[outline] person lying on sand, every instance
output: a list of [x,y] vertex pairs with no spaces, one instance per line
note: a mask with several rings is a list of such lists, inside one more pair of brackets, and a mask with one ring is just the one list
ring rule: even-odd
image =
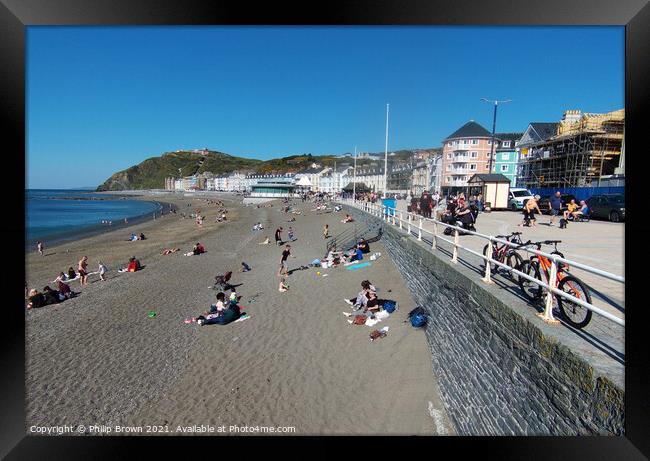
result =
[[354,222],[354,219],[348,214],[346,214],[346,217],[342,220],[340,221],[343,223],[347,223]]
[[164,255],[166,255],[174,253],[181,250],[178,248],[175,248],[171,249],[164,249],[161,254]]
[[268,236],[267,236],[263,242],[260,242],[257,244],[262,245],[270,244],[270,240]]
[[238,319],[241,315],[240,308],[236,303],[230,303],[227,307],[225,301],[225,295],[222,291],[217,294],[217,303],[210,306],[210,310],[195,319],[200,326],[213,323],[222,324],[226,324]]
[[242,267],[240,268],[240,272],[246,272],[251,271],[251,269],[249,265],[244,262],[241,263]]
[[28,309],[39,308],[45,305],[45,298],[42,293],[35,289],[31,289],[28,294],[28,301],[26,307]]

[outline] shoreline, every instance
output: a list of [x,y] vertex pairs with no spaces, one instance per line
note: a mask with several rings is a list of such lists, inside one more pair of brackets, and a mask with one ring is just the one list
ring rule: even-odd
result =
[[26,252],[31,252],[37,250],[29,250],[36,245],[37,241],[47,242],[48,247],[52,247],[67,243],[84,239],[126,228],[132,225],[141,224],[149,219],[154,220],[150,217],[154,213],[157,215],[167,209],[167,215],[172,205],[171,203],[156,200],[140,200],[156,204],[157,208],[153,211],[131,216],[127,216],[128,224],[122,220],[112,225],[100,224],[93,224],[86,226],[80,227],[63,235],[57,234],[46,235],[35,238],[28,239],[25,231],[25,248]]

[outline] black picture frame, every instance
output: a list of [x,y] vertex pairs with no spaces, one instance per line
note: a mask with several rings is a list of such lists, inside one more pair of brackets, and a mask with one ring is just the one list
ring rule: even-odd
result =
[[[150,437],[43,437],[26,435],[24,408],[24,340],[24,319],[17,293],[25,274],[15,269],[25,262],[17,242],[24,242],[24,209],[22,205],[11,207],[17,189],[24,189],[25,145],[25,27],[32,25],[217,25],[224,24],[277,25],[514,25],[625,25],[626,87],[625,93],[627,168],[631,173],[627,179],[627,200],[633,212],[628,214],[625,237],[628,245],[643,241],[645,228],[637,205],[643,196],[642,124],[648,116],[650,60],[650,6],[646,0],[588,0],[516,1],[500,0],[412,1],[408,2],[363,0],[354,2],[332,1],[310,5],[268,2],[253,6],[244,2],[186,0],[182,2],[155,0],[0,0],[0,70],[0,95],[5,142],[4,171],[15,183],[9,186],[6,218],[1,231],[6,248],[1,280],[6,305],[1,348],[0,437],[0,455],[9,459],[112,459],[132,456],[134,447],[144,445],[149,455],[168,449],[173,445],[187,443],[195,454],[216,455],[214,441],[209,438]],[[308,453],[322,454],[341,444],[360,455],[384,452],[384,446],[397,447],[400,454],[423,448],[426,456],[437,457],[447,448],[457,457],[472,449],[478,456],[499,459],[587,459],[591,461],[610,459],[647,459],[650,455],[650,400],[647,395],[650,388],[650,371],[643,310],[649,304],[640,295],[626,316],[626,370],[625,377],[626,407],[625,437],[503,437],[493,438],[441,437],[393,438],[365,443],[356,438],[320,437],[290,438],[238,437],[220,438],[218,447],[242,450],[241,444],[262,446],[284,454],[289,447],[310,449]],[[642,296],[645,270],[633,268],[640,258],[632,256],[626,260],[626,299],[634,298],[633,288]]]

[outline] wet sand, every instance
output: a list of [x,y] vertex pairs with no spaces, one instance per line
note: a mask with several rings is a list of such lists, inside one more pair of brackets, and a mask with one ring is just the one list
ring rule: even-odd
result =
[[[145,232],[147,241],[127,242],[132,229],[128,228],[47,249],[45,258],[33,253],[26,255],[28,286],[40,288],[87,254],[94,271],[99,258],[109,267],[108,280],[100,283],[94,275],[89,286],[80,290],[78,282],[71,282],[71,287],[82,295],[62,303],[26,312],[26,425],[164,426],[169,434],[178,434],[177,426],[294,426],[296,435],[344,434],[450,434],[454,432],[441,402],[424,333],[402,322],[414,305],[405,284],[380,242],[371,244],[371,252],[380,251],[382,256],[370,266],[350,272],[343,267],[317,270],[328,277],[316,276],[317,269],[298,270],[288,277],[289,292],[279,293],[277,271],[282,250],[272,243],[276,226],[293,227],[297,241],[291,243],[296,258],[288,260],[290,271],[324,255],[323,224],[328,223],[333,236],[345,229],[341,213],[315,214],[310,203],[295,203],[302,212],[293,224],[285,221],[292,216],[280,212],[276,201],[272,208],[243,207],[239,197],[224,198],[229,210],[227,223],[214,223],[216,207],[196,198],[180,198],[169,195],[155,198],[178,205],[179,213],[134,226],[133,233]],[[215,275],[232,269],[233,280],[249,319],[228,325],[199,325],[183,323],[207,309],[217,293],[210,288]],[[399,301],[399,310],[374,327],[349,325],[342,313],[351,311],[343,299],[355,296],[363,279],[368,279],[380,289],[379,296]],[[142,272],[118,274],[115,268],[125,265],[129,256],[137,256],[146,267]],[[198,208],[207,216],[202,230],[190,219],[182,220],[179,212]],[[206,245],[206,255],[183,257],[197,241]],[[370,342],[370,330],[390,326],[387,337]],[[183,250],[169,256],[159,255],[163,247],[178,247]],[[238,273],[242,260],[252,266],[252,272]],[[250,230],[258,220],[267,228],[259,233]],[[271,245],[257,245],[267,236],[271,239]],[[154,319],[147,316],[149,311],[156,311]]]

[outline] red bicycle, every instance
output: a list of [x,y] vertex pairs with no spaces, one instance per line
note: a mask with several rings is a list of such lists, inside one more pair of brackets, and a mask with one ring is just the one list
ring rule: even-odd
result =
[[[591,305],[591,297],[587,285],[575,276],[568,273],[568,269],[565,264],[557,263],[557,272],[553,285],[559,290]],[[562,317],[569,324],[575,328],[582,329],[589,323],[592,317],[592,311],[583,306],[559,295],[554,293],[554,297]],[[549,284],[552,261],[547,257],[540,255],[534,255],[528,260],[522,262],[518,270],[529,276]],[[542,286],[520,276],[518,282],[525,296],[533,303],[541,301],[544,290]],[[539,251],[543,245],[554,245],[556,250],[552,253],[563,257],[557,249],[558,240],[549,240],[540,242],[527,242],[520,247],[535,245]]]
[[[493,243],[491,259],[495,260],[512,268],[515,269],[523,263],[523,257],[514,249],[510,246],[496,242],[497,243]],[[508,235],[497,235],[496,238],[501,238],[513,243],[523,244],[520,237],[522,232],[513,232]],[[491,261],[490,266],[491,272],[496,273],[501,267]],[[487,257],[489,246],[487,243],[483,249],[483,255]],[[484,260],[483,269],[485,269],[487,264],[487,260]]]

